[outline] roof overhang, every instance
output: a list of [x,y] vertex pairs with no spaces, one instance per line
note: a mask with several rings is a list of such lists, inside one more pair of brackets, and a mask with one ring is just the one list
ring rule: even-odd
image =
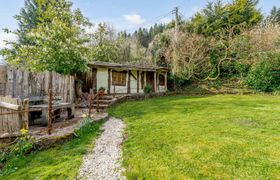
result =
[[136,65],[124,64],[112,63],[106,62],[94,61],[88,64],[88,65],[92,67],[101,68],[108,68],[122,70],[133,70],[150,71],[168,71],[168,68],[155,66],[144,66]]

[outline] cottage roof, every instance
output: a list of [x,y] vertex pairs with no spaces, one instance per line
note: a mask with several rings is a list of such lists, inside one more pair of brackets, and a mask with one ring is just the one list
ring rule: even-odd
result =
[[113,68],[127,70],[137,70],[150,71],[154,71],[161,70],[165,71],[169,70],[165,67],[154,66],[148,65],[150,66],[145,65],[145,66],[126,64],[113,63],[97,61],[94,61],[88,64],[93,67],[98,67]]

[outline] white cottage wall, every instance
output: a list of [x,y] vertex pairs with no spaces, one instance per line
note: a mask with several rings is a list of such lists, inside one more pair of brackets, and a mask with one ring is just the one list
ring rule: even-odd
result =
[[[131,89],[131,93],[137,93],[137,79],[134,78],[137,78],[137,71],[131,71],[131,74],[134,74],[132,75],[134,76],[131,75],[130,84]],[[140,86],[140,82],[139,85]],[[140,89],[140,87],[138,88]]]
[[105,92],[106,93],[107,93],[108,87],[108,68],[98,68],[97,71],[97,91],[100,87],[104,87],[106,89]]
[[[101,88],[99,87],[103,87],[106,89],[105,92],[106,93],[107,93],[108,87],[108,77],[109,79],[108,72],[109,68],[97,68],[97,76],[96,74],[97,82],[97,89]],[[116,93],[117,94],[126,94],[128,91],[128,79],[129,81],[128,75],[129,75],[127,70],[126,79],[126,86],[116,86],[112,84],[112,71],[110,74],[111,78],[110,93],[112,94]],[[131,74],[130,81],[130,85],[131,89],[130,92],[133,93],[137,93],[137,70],[132,70],[131,73],[133,76]],[[156,92],[166,92],[167,90],[166,86],[161,86],[158,84],[157,84],[159,80],[159,74],[166,76],[166,73],[164,72],[159,72],[157,76],[155,72],[155,76],[157,79],[155,82]],[[141,82],[141,75],[142,71],[139,71],[139,93],[144,93]],[[144,83],[143,87],[145,87],[147,83],[146,77],[146,73],[144,70]]]

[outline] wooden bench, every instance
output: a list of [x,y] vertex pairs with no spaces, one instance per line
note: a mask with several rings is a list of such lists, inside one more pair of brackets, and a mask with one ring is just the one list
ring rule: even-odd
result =
[[[75,106],[74,104],[70,103],[60,103],[58,104],[54,104],[52,107],[52,113],[55,114],[55,112],[59,111],[59,114],[63,109],[67,109],[68,114],[67,119],[74,118]],[[49,111],[48,110],[48,104],[42,104],[40,105],[32,105],[28,108],[32,111],[36,111],[37,110],[42,112],[42,125],[45,126],[48,124]]]

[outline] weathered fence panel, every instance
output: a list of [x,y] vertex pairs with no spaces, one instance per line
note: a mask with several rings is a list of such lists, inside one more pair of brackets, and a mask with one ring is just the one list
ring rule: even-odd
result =
[[[26,71],[16,70],[11,68],[7,66],[0,66],[0,96],[3,96],[22,99],[27,98],[41,96],[46,96],[48,92],[50,79],[50,72],[38,73],[31,73]],[[73,103],[75,99],[75,82],[74,76],[67,75],[63,75],[53,72],[52,75],[53,78],[52,83],[54,95],[62,97],[62,101],[65,102]]]
[[0,118],[0,138],[10,137],[17,136],[20,134],[20,130],[23,126],[22,119],[22,114],[20,113],[14,113],[15,111],[19,111],[23,108],[22,107],[20,99],[5,97],[0,97],[0,114],[3,113],[12,113],[14,114],[1,115]]

